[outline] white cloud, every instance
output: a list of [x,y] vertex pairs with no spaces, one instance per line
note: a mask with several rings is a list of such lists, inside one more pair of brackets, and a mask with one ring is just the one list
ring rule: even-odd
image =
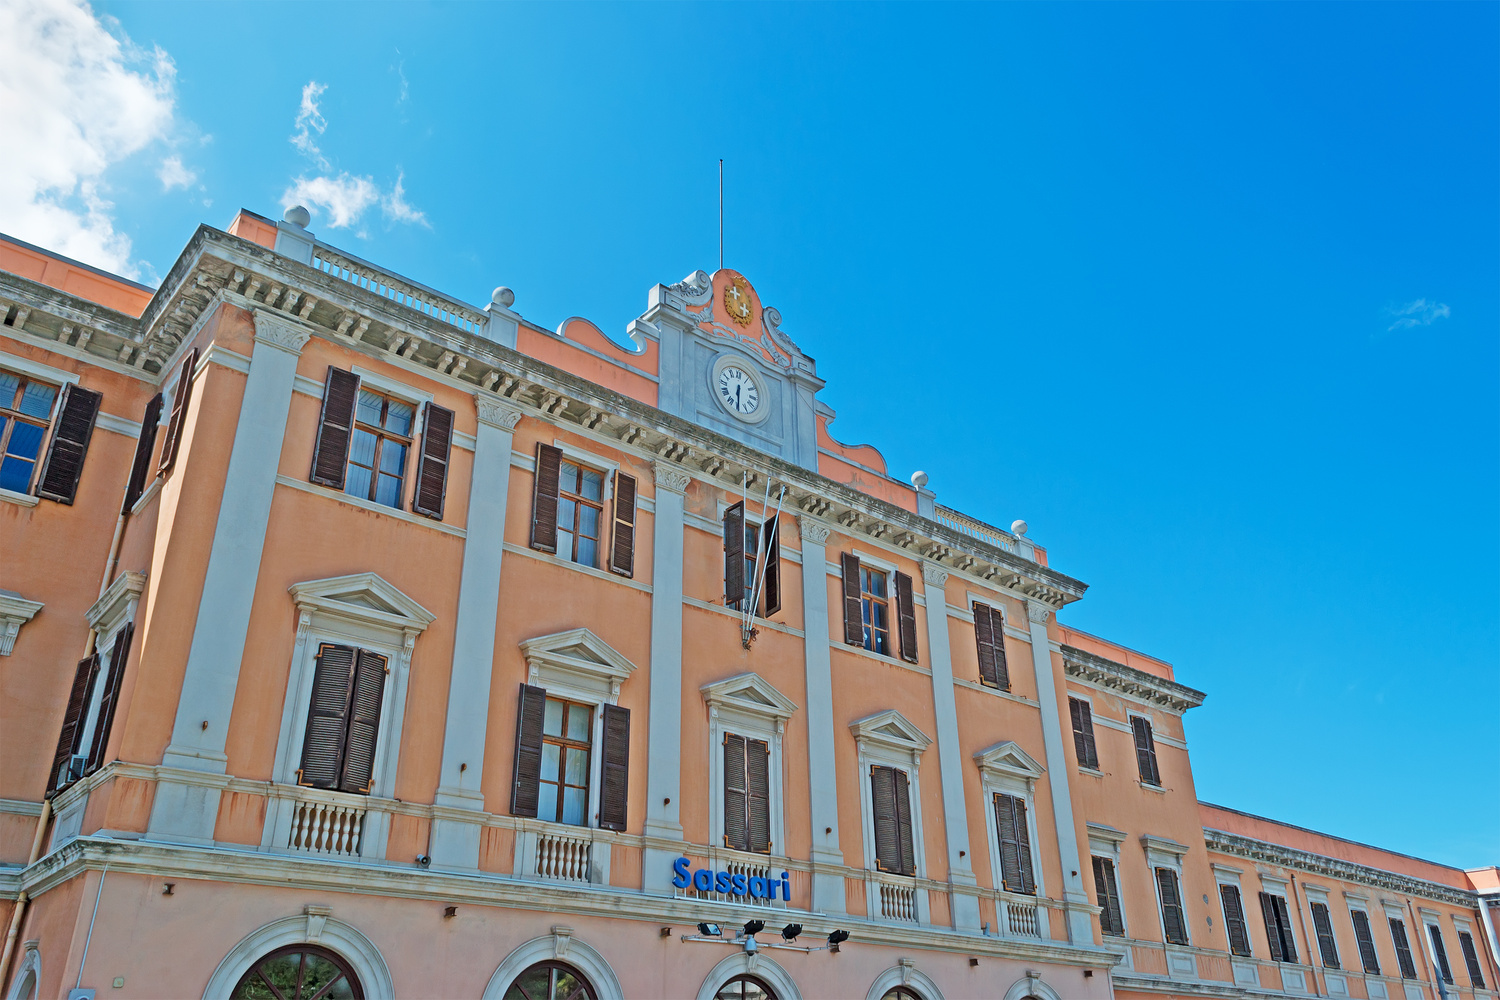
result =
[[333,228],[342,228],[358,223],[366,210],[380,201],[380,193],[372,178],[352,176],[342,172],[337,178],[322,176],[310,178],[302,176],[296,178],[282,196],[283,207],[300,204],[311,209],[323,209],[329,214],[329,225]]
[[174,155],[164,158],[157,173],[165,192],[179,187],[184,188],[189,187],[196,182],[198,176],[195,172],[184,167],[179,156]]
[[1446,304],[1420,298],[1400,307],[1388,309],[1389,314],[1396,317],[1386,332],[1431,325],[1435,320],[1449,318],[1451,314],[1450,307]]
[[295,121],[295,131],[289,141],[301,152],[326,170],[330,165],[317,145],[313,133],[320,137],[327,128],[327,121],[321,113],[317,103],[327,86],[310,80],[303,88],[299,111]]
[[68,256],[133,277],[141,272],[132,262],[130,237],[117,231],[102,179],[106,169],[168,135],[175,125],[175,66],[166,52],[140,50],[111,22],[108,28],[86,4],[55,0],[6,0],[0,3],[0,107],[5,107],[5,152],[0,157],[0,230]]
[[396,221],[419,224],[431,228],[424,213],[415,209],[405,201],[404,180],[404,173],[400,173],[391,192],[382,202],[382,208],[386,215]]

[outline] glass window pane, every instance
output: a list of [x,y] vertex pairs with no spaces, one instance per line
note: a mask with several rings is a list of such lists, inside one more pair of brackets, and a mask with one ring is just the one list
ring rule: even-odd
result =
[[577,481],[579,473],[579,468],[575,463],[564,461],[561,464],[561,487],[564,491],[576,493],[578,488]]
[[886,590],[887,582],[885,573],[880,572],[871,572],[871,584],[870,591],[874,596],[882,598],[886,596]]
[[40,383],[32,382],[27,385],[23,393],[19,408],[21,412],[31,416],[42,417],[49,416],[57,391],[54,387]]
[[358,421],[378,426],[380,425],[383,400],[380,395],[361,388],[359,395],[356,416]]
[[555,782],[559,780],[560,766],[560,760],[562,749],[558,744],[544,743],[542,747],[541,768],[541,777],[543,781]]
[[554,991],[549,1000],[571,1000],[576,996],[581,998],[588,994],[582,992],[583,980],[570,971],[555,970],[555,984]]
[[309,997],[314,995],[325,986],[342,977],[342,974],[333,963],[319,955],[309,954],[306,958],[303,971],[303,983],[301,996]]
[[568,785],[586,786],[588,777],[588,751],[576,748],[569,748],[567,752],[566,775],[565,780]]
[[573,537],[570,531],[559,530],[557,537],[557,546],[556,550],[557,554],[563,558],[570,560],[574,559],[573,552]]
[[16,402],[15,398],[20,382],[19,376],[9,372],[0,371],[0,407],[9,408],[14,408]]
[[[38,457],[45,430],[41,427],[28,423],[17,421],[6,448],[6,454],[28,459],[34,459]],[[0,424],[1,431],[4,424]]]
[[355,995],[352,987],[347,978],[342,978],[323,996],[329,1000],[354,1000]]
[[591,506],[583,505],[577,508],[579,519],[578,533],[593,538],[599,538],[599,530],[600,510]]
[[597,567],[597,542],[592,539],[580,537],[578,541],[578,553],[575,561],[580,564],[593,567]]
[[386,427],[393,432],[405,436],[409,437],[414,415],[414,409],[411,405],[394,400],[389,400],[387,408]]
[[375,498],[377,502],[387,506],[399,508],[401,497],[401,479],[384,474],[380,474],[377,492]]
[[563,732],[563,719],[565,707],[565,703],[556,699],[548,698],[545,703],[544,714],[544,734],[552,736],[561,736]]
[[581,742],[589,742],[592,716],[592,709],[577,705],[571,705],[568,714],[567,738]]
[[563,810],[561,820],[565,824],[582,826],[586,824],[585,810],[586,806],[586,791],[581,788],[564,787],[563,792]]
[[365,498],[369,496],[371,480],[371,474],[369,470],[356,465],[351,464],[348,468],[346,479],[346,493]]
[[361,430],[355,430],[351,436],[350,457],[351,461],[367,467],[373,467],[377,440],[376,436],[369,432]]
[[518,977],[504,996],[504,1000],[525,1000],[530,997],[534,1000],[552,1000],[549,990],[550,982],[549,971],[544,968],[528,970]]
[[387,439],[381,447],[380,456],[380,466],[382,471],[399,477],[403,473],[407,450],[406,446]]
[[557,821],[558,786],[544,782],[539,785],[539,795],[538,818],[550,821]]
[[574,527],[575,509],[575,501],[563,497],[559,499],[557,523],[560,530],[572,531]]
[[602,498],[603,484],[603,474],[593,470],[583,470],[582,477],[582,486],[581,493],[585,498],[598,501]]
[[888,606],[882,602],[871,601],[871,606],[873,613],[873,622],[876,628],[882,630],[888,629]]

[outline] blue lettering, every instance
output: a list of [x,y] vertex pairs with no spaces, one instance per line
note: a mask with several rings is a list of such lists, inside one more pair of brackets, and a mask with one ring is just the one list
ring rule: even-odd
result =
[[673,862],[674,877],[671,884],[676,888],[681,889],[687,888],[691,881],[688,870],[689,866],[689,859],[685,857],[680,857]]
[[693,885],[695,890],[702,891],[712,891],[713,883],[713,873],[707,869],[697,869],[693,875]]
[[747,894],[747,877],[742,874],[734,874],[732,877],[732,891],[735,896],[743,896]]
[[749,878],[749,894],[752,898],[763,899],[767,897],[767,879],[759,876],[754,876]]
[[[785,871],[781,875],[781,887],[784,901],[790,901],[789,873]],[[774,899],[774,890],[773,897]]]
[[729,873],[724,871],[716,872],[715,879],[714,891],[719,893],[726,894],[731,893],[731,878]]

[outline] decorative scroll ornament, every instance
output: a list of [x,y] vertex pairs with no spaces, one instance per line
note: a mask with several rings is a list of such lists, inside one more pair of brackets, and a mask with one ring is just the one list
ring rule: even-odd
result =
[[822,545],[826,543],[831,533],[830,529],[823,525],[805,518],[800,518],[799,523],[801,538],[805,541],[813,544]]
[[923,579],[926,584],[937,587],[941,587],[945,585],[949,577],[949,573],[930,563],[924,563],[923,568]]
[[658,461],[653,464],[655,482],[658,488],[681,494],[685,493],[691,481],[690,474],[666,462]]
[[1032,600],[1026,600],[1028,618],[1030,622],[1042,624],[1046,624],[1054,609],[1049,605],[1040,601]]
[[293,354],[299,354],[312,335],[312,331],[304,325],[275,315],[264,310],[257,309],[254,313],[255,339]]
[[508,401],[476,395],[476,405],[479,422],[508,431],[513,430],[522,416],[521,409]]

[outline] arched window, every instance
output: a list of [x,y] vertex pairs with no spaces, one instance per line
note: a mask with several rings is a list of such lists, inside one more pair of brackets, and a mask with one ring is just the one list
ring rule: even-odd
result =
[[760,979],[742,974],[731,979],[715,993],[715,1000],[777,1000],[776,993]]
[[923,1000],[918,994],[908,989],[899,986],[891,989],[882,996],[881,1000]]
[[518,976],[504,994],[504,1000],[596,1000],[596,994],[593,987],[583,975],[575,969],[563,963],[549,961],[535,964],[529,967]]
[[231,994],[231,1000],[363,1000],[364,994],[360,983],[349,964],[335,953],[312,945],[298,944],[276,950],[260,959],[243,975]]

